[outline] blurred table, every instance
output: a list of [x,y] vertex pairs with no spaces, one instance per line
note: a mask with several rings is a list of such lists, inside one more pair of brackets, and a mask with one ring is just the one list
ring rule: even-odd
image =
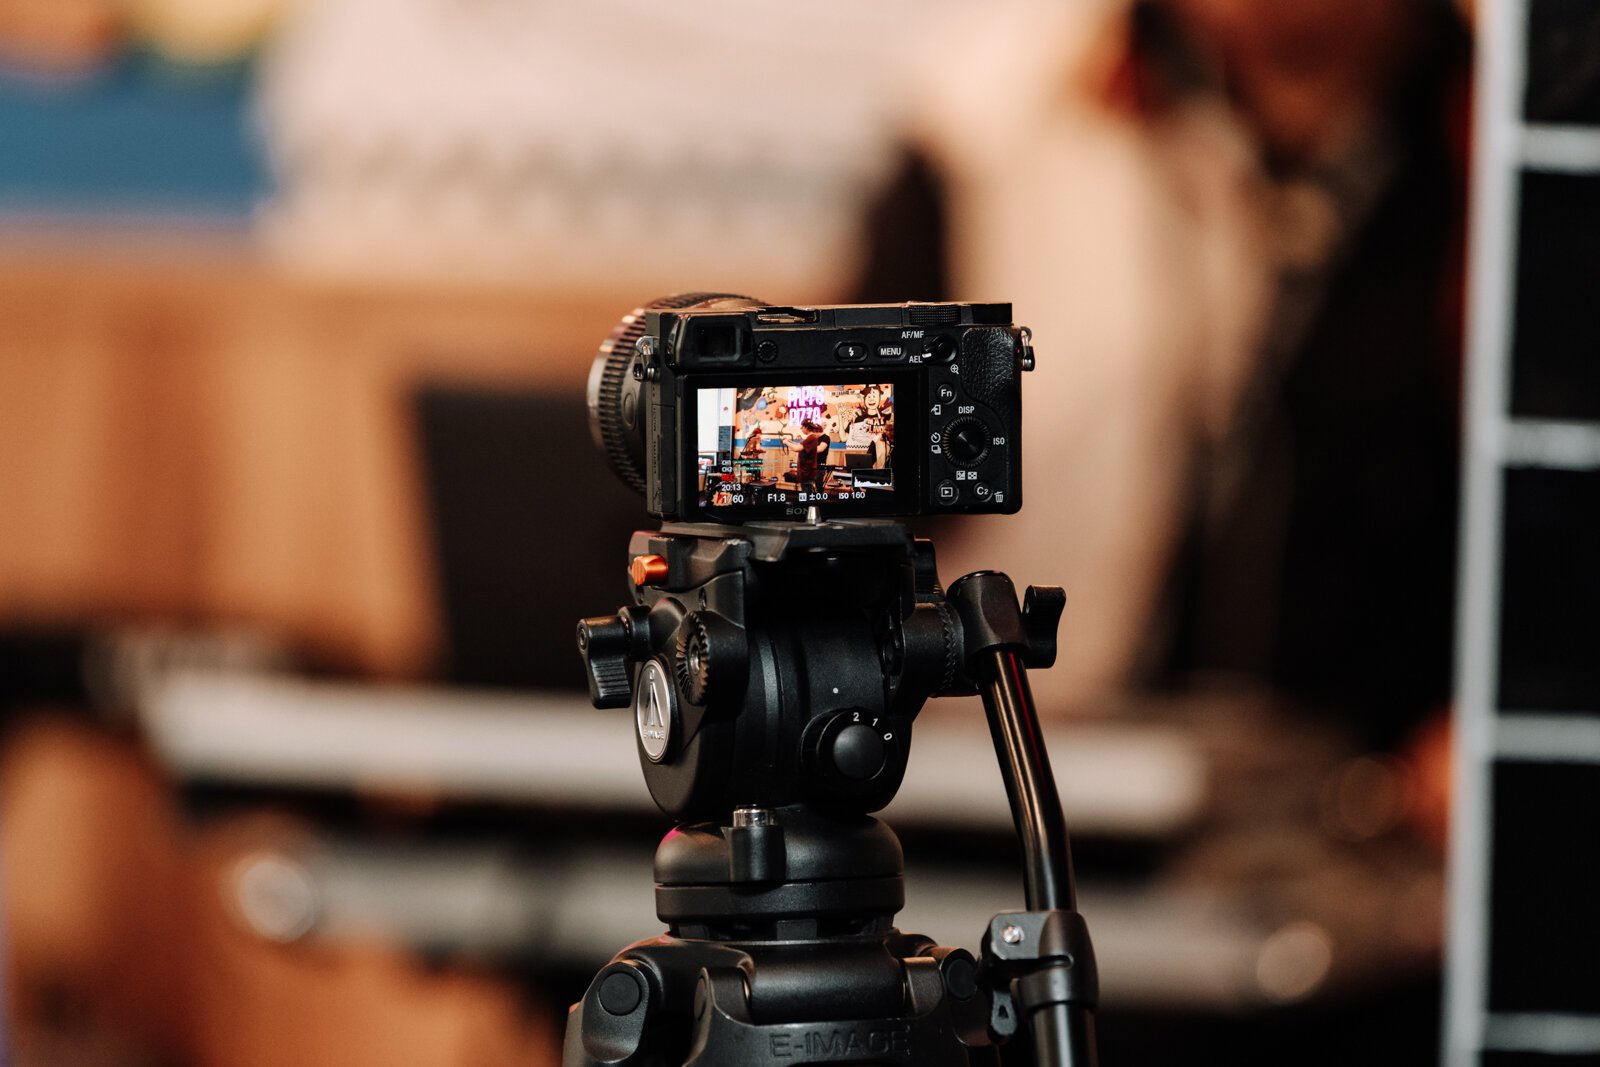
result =
[[624,311],[654,294],[571,292],[552,281],[468,289],[312,285],[263,265],[243,232],[174,226],[160,233],[92,227],[0,231],[0,506],[0,621],[150,618],[258,623],[299,639],[332,664],[363,672],[412,677],[430,668],[438,643],[438,625],[409,400],[422,381],[501,383],[581,394],[594,349]]

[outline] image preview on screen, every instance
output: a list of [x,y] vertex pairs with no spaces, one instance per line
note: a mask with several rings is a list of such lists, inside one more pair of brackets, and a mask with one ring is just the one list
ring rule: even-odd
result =
[[850,384],[771,384],[701,389],[697,398],[697,459],[700,507],[712,509],[827,503],[849,505],[873,500],[894,489],[894,385],[869,382]]

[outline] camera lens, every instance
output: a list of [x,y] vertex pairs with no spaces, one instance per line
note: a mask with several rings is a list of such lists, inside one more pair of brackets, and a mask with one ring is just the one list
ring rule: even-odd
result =
[[645,463],[645,429],[640,394],[645,385],[643,372],[636,376],[629,369],[642,358],[636,348],[646,329],[646,313],[653,310],[678,310],[703,307],[763,306],[763,302],[735,294],[701,292],[672,295],[645,304],[623,317],[609,336],[603,341],[591,369],[586,390],[591,433],[595,443],[619,477],[638,492],[646,492]]

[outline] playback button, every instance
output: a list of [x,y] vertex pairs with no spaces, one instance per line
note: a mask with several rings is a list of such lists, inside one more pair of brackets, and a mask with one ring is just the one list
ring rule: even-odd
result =
[[955,482],[947,479],[939,483],[936,488],[937,501],[942,504],[952,504],[958,502],[960,495],[960,489]]

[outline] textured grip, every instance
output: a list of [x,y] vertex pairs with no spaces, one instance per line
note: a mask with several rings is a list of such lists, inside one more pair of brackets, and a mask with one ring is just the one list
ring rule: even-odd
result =
[[958,359],[963,388],[973,398],[990,406],[1007,418],[1014,414],[1012,401],[1018,372],[1017,340],[1009,330],[1001,328],[967,330],[962,336]]

